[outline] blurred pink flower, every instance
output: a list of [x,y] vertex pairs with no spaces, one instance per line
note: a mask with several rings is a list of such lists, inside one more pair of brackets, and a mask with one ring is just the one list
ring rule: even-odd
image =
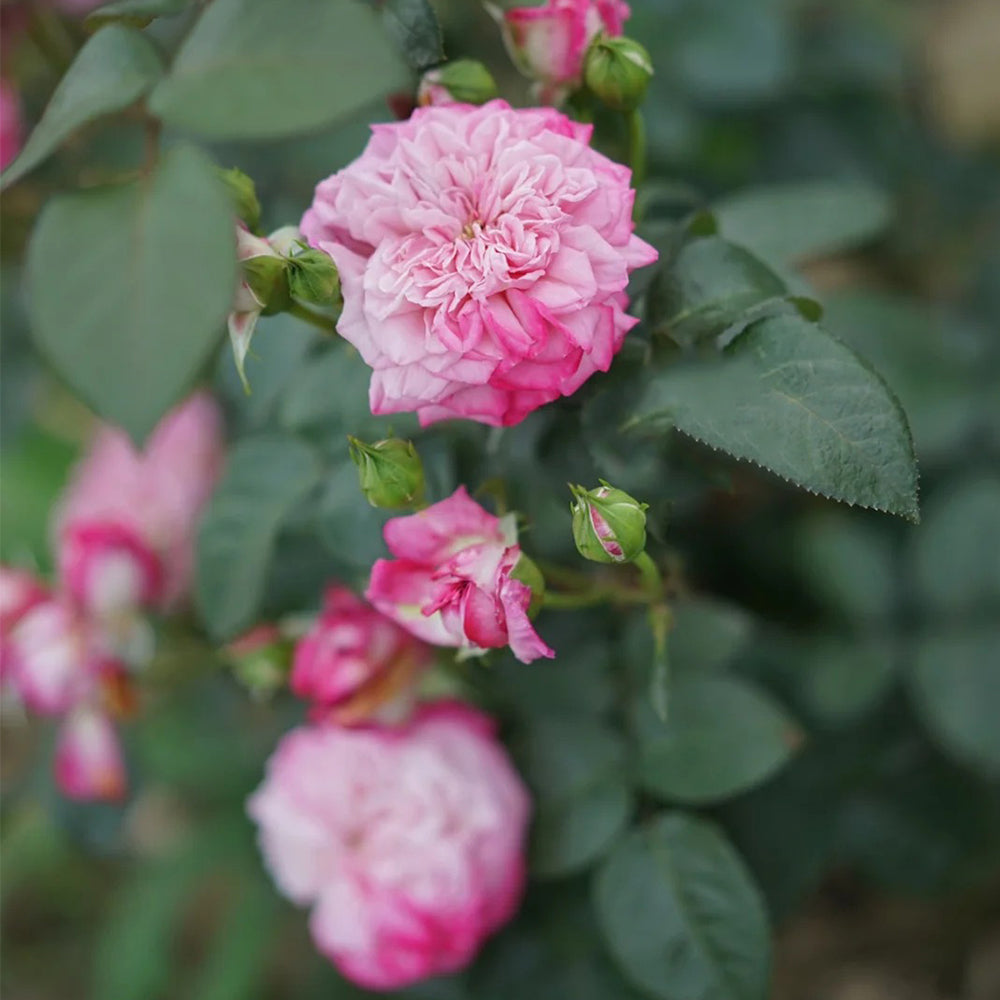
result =
[[315,944],[349,978],[367,988],[386,990],[464,968],[473,958],[485,939],[512,917],[519,903],[524,885],[524,840],[530,809],[528,796],[485,715],[460,703],[444,702],[423,708],[405,727],[346,729],[329,725],[297,729],[286,735],[269,762],[266,780],[248,802],[248,812],[258,825],[261,850],[279,889],[297,904],[313,907],[310,925]]
[[451,497],[415,514],[391,519],[384,528],[385,541],[396,560],[378,560],[373,567],[366,597],[382,612],[425,641],[442,646],[459,647],[472,652],[509,645],[515,656],[523,662],[555,655],[536,633],[528,617],[532,589],[511,575],[521,555],[513,514],[500,519],[486,512],[461,486]]
[[373,369],[369,401],[374,414],[415,411],[423,425],[453,416],[495,425],[514,425],[539,406],[575,391],[595,372],[607,370],[635,320],[624,312],[629,271],[655,261],[657,252],[633,234],[630,171],[588,147],[591,130],[550,109],[513,109],[501,100],[478,107],[463,104],[418,108],[406,122],[375,125],[367,149],[352,165],[320,183],[301,225],[306,239],[335,258],[345,302],[338,329]]
[[4,81],[0,79],[0,170],[6,168],[16,157],[20,151],[23,141],[23,129],[19,96],[14,88]]
[[27,707],[38,714],[61,715],[77,704],[91,691],[107,658],[99,632],[68,603],[56,596],[34,605],[18,622],[6,640],[4,652],[8,662],[5,670],[14,688]]
[[592,40],[601,31],[612,37],[620,36],[631,11],[623,0],[548,0],[540,6],[519,7],[503,11],[489,8],[501,25],[506,46],[517,66],[528,76],[537,81],[539,98],[545,103],[559,103],[568,92],[580,86],[585,55]]
[[127,778],[118,736],[110,719],[105,713],[88,705],[80,705],[71,711],[62,722],[55,752],[55,777],[60,790],[69,798],[87,801],[115,801],[124,797],[127,786]]
[[8,645],[10,634],[20,621],[31,609],[47,600],[49,595],[45,585],[30,573],[13,567],[0,565],[0,683],[7,681],[9,674],[9,656]]
[[83,521],[69,524],[62,535],[60,555],[64,585],[74,600],[89,612],[102,617],[137,608],[154,606],[161,598],[163,583],[163,568],[158,557],[131,528],[112,521]]
[[195,536],[198,520],[217,480],[223,456],[222,422],[218,407],[210,396],[200,392],[178,406],[162,420],[140,453],[122,430],[110,427],[101,428],[83,461],[76,468],[57,512],[55,530],[60,577],[72,596],[85,608],[94,611],[153,605],[166,609],[185,597],[191,582]]
[[296,695],[314,702],[319,713],[328,713],[337,722],[348,723],[366,720],[378,712],[378,717],[395,716],[409,708],[415,693],[414,685],[420,672],[431,662],[430,649],[392,621],[343,587],[335,586],[328,589],[320,616],[295,649],[290,685]]

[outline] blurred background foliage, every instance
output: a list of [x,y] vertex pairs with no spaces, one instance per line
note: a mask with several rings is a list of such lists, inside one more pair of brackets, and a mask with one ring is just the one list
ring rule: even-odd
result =
[[[1000,994],[1000,19],[993,0],[635,0],[629,33],[649,46],[657,72],[646,107],[651,156],[645,234],[667,248],[677,211],[713,207],[722,235],[755,251],[798,293],[822,303],[826,326],[873,363],[905,405],[920,461],[922,524],[836,506],[679,436],[614,438],[599,379],[565,406],[546,408],[502,434],[477,426],[435,427],[418,435],[433,500],[462,483],[500,478],[529,524],[524,545],[542,559],[574,565],[564,483],[605,477],[639,497],[656,492],[650,527],[673,564],[672,710],[681,722],[666,739],[647,700],[651,640],[642,615],[547,613],[539,630],[560,653],[556,664],[527,669],[501,656],[454,679],[498,714],[537,797],[532,889],[522,917],[491,944],[470,974],[403,992],[416,1000],[507,1000],[511,997],[617,1000],[638,996],[617,973],[594,917],[594,896],[611,938],[640,934],[651,913],[607,897],[643,864],[628,819],[654,815],[657,805],[684,806],[712,820],[679,818],[663,835],[675,851],[694,850],[724,869],[712,830],[725,829],[760,889],[776,933],[775,997],[991,1000]],[[311,950],[303,916],[275,896],[261,868],[242,807],[279,735],[303,715],[296,704],[252,700],[184,621],[166,624],[142,716],[125,732],[135,793],[122,807],[67,805],[50,782],[51,731],[4,718],[2,872],[4,950],[0,986],[8,1000],[90,997],[101,1000],[361,997]],[[322,493],[285,516],[251,505],[239,551],[269,567],[264,590],[225,610],[234,632],[260,604],[268,615],[313,608],[326,579],[359,582],[381,550],[382,513],[360,505],[343,435],[416,434],[411,420],[370,416],[363,366],[286,315],[262,319],[247,368],[254,393],[244,396],[227,350],[220,351],[213,377],[234,434],[295,435],[325,457]],[[21,276],[24,241],[47,192],[135,160],[141,130],[94,125],[3,198],[1,558],[48,570],[48,513],[90,425],[85,411],[41,363],[29,341]],[[216,161],[241,167],[257,180],[266,230],[299,218],[316,182],[358,155],[371,121],[392,117],[381,103],[361,109],[333,128],[278,142],[216,143]],[[497,72],[503,92],[526,101],[526,84],[510,72],[493,23],[472,0],[436,0],[448,54],[481,58]],[[50,56],[27,45],[4,59],[18,62],[33,120],[58,79]],[[158,20],[147,30],[168,39],[184,18]],[[614,844],[593,885],[583,873]]]

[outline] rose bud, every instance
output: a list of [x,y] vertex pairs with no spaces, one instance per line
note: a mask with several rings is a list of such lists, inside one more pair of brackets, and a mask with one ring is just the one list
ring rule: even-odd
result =
[[306,247],[300,244],[290,257],[289,286],[291,297],[321,307],[338,307],[342,302],[339,276],[335,264],[329,255],[320,250]]
[[237,168],[220,169],[216,171],[226,187],[232,201],[235,213],[251,233],[256,232],[259,226],[261,213],[261,207],[256,192],[253,180],[246,174]]
[[417,95],[417,105],[424,106],[457,103],[480,105],[499,96],[497,84],[487,68],[481,63],[474,60],[463,59],[447,63],[425,73],[420,82]]
[[351,459],[358,468],[360,488],[372,507],[395,509],[415,506],[422,503],[424,492],[424,474],[421,460],[412,442],[399,439],[386,439],[370,445],[354,437],[348,437]]
[[646,539],[645,525],[647,504],[640,503],[628,494],[603,482],[601,486],[589,491],[580,486],[570,488],[576,500],[571,504],[574,540],[581,555],[592,561],[603,563],[623,563],[632,561],[644,551]]
[[628,5],[621,0],[549,0],[540,6],[519,7],[504,11],[487,4],[488,9],[501,26],[506,47],[517,67],[527,76],[536,80],[536,92],[543,103],[558,104],[582,83],[584,58],[591,41],[601,32],[613,37],[621,35],[624,23],[631,13]]
[[221,652],[221,656],[230,666],[237,677],[257,699],[266,699],[276,692],[286,680],[291,662],[291,644],[277,625],[263,624],[255,627],[227,645]]
[[636,109],[644,99],[654,71],[647,50],[637,41],[625,37],[613,38],[601,35],[597,37],[588,50],[585,61],[584,78],[589,89],[608,107],[617,111],[627,112]]
[[315,703],[314,718],[329,718],[346,725],[375,718],[393,721],[409,712],[415,697],[415,684],[420,675],[430,664],[432,657],[430,648],[344,587],[334,586],[327,591],[321,615],[295,648],[290,684],[292,692]]
[[242,224],[236,227],[237,256],[240,266],[240,279],[234,296],[232,308],[228,318],[228,328],[236,367],[245,390],[249,393],[249,385],[245,373],[245,360],[260,315],[269,315],[284,309],[289,304],[288,263],[267,238],[256,236]]

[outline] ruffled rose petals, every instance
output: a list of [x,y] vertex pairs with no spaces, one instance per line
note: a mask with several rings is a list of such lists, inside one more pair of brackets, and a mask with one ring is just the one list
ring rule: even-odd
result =
[[555,655],[534,630],[528,616],[533,590],[513,574],[521,556],[513,514],[497,519],[471,499],[462,486],[452,496],[417,513],[389,520],[384,529],[385,542],[396,559],[375,562],[366,596],[377,609],[426,642],[476,653],[489,649],[509,646],[516,657],[525,663]]
[[407,121],[376,125],[366,150],[352,165],[318,184],[312,205],[302,220],[302,233],[312,245],[332,255],[339,272],[344,303],[337,331],[356,347],[372,371],[368,400],[375,415],[415,410],[423,425],[455,416],[499,426],[516,424],[537,407],[573,393],[597,371],[606,371],[636,320],[625,312],[630,271],[656,261],[657,252],[633,233],[630,171],[588,147],[591,129],[547,108],[516,109],[497,99],[479,107],[462,104],[418,108]]

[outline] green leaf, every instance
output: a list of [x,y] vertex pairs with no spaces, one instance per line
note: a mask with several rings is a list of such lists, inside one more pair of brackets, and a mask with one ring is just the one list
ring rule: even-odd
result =
[[266,985],[265,968],[271,958],[270,947],[274,935],[277,915],[274,892],[263,883],[246,881],[231,906],[225,922],[209,945],[207,959],[199,972],[197,984],[184,994],[194,1000],[251,1000],[262,995]]
[[851,636],[812,636],[790,643],[787,651],[791,675],[796,678],[797,686],[806,708],[829,726],[841,726],[855,720],[870,710],[885,697],[895,677],[895,650],[890,643],[871,638]]
[[102,927],[94,962],[94,996],[106,1000],[146,1000],[163,994],[169,983],[174,965],[172,950],[179,911],[192,891],[195,881],[220,860],[220,854],[230,838],[221,827],[203,827],[194,837],[165,858],[148,863],[139,868],[135,876],[121,887],[113,901],[108,922]]
[[892,207],[885,193],[863,181],[839,180],[819,180],[767,186],[745,190],[721,200],[713,206],[721,234],[767,260],[783,265],[810,258],[836,253],[867,242],[886,228],[891,221]]
[[742,860],[715,825],[680,813],[662,814],[632,832],[618,844],[596,874],[595,899],[602,931],[615,959],[632,983],[660,1000],[764,1000],[768,987],[770,954],[768,923],[763,901]]
[[703,598],[685,598],[671,606],[673,623],[669,636],[670,658],[672,667],[677,670],[711,671],[726,666],[745,644],[753,628],[752,618],[740,608],[720,601]]
[[142,440],[189,387],[219,339],[222,324],[231,302],[236,279],[233,215],[228,200],[208,158],[190,147],[177,147],[167,155],[153,175],[127,184],[55,197],[42,213],[28,251],[28,275],[31,313],[36,341],[60,374],[104,418],[125,428],[136,441]]
[[4,447],[0,456],[0,521],[4,525],[0,537],[0,558],[6,563],[47,568],[51,562],[50,513],[65,483],[77,450],[72,444],[33,429],[12,445]]
[[639,757],[638,774],[641,785],[652,795],[675,801],[698,804],[718,801],[761,784],[783,766],[802,742],[802,732],[785,710],[764,692],[745,680],[718,675],[696,676],[688,674],[676,677],[670,691],[669,715],[663,723],[643,698],[636,706],[635,715]]
[[876,525],[848,512],[830,509],[808,518],[795,530],[792,549],[797,564],[807,578],[811,588],[826,604],[846,617],[862,621],[882,620],[891,615],[896,598],[897,578],[892,539]]
[[264,436],[243,440],[230,454],[226,471],[201,524],[198,539],[196,601],[211,634],[218,639],[230,638],[251,623],[264,591],[265,580],[276,537],[285,517],[319,481],[320,466],[311,448],[291,437]]
[[29,137],[20,154],[1,176],[0,187],[5,187],[22,177],[40,163],[76,130],[97,117],[124,109],[148,92],[162,75],[162,67],[158,54],[150,42],[135,30],[119,25],[111,25],[100,30],[87,41],[57,87],[37,126]]
[[387,30],[413,69],[419,72],[434,66],[445,60],[441,29],[429,0],[384,0],[381,7],[382,15]]
[[780,300],[787,290],[783,281],[758,259],[744,249],[715,236],[709,236],[685,243],[674,257],[662,264],[653,281],[647,297],[647,320],[655,333],[666,334],[681,346],[688,346],[704,338],[719,335],[744,319],[749,310]]
[[108,23],[116,21],[138,27],[144,27],[157,17],[174,15],[183,12],[194,0],[113,0],[113,2],[103,4],[85,16],[85,27],[92,29]]
[[379,24],[376,13],[356,0],[283,0],[279,3],[262,3],[257,0],[216,0],[206,9],[178,52],[168,76],[157,86],[150,98],[150,109],[169,124],[216,138],[272,138],[314,129],[344,117],[397,87],[406,85],[406,77]]
[[376,558],[388,556],[383,537],[383,528],[386,521],[392,516],[392,512],[370,507],[361,493],[357,469],[345,454],[344,461],[335,465],[325,477],[325,487],[319,506],[319,534],[324,547],[341,567],[355,571],[368,570]]
[[1000,476],[983,475],[950,484],[946,492],[934,495],[928,506],[927,516],[920,532],[913,536],[914,574],[921,598],[928,608],[950,616],[968,616],[978,612],[1000,611]]
[[626,782],[624,746],[619,736],[603,725],[583,717],[546,720],[532,726],[514,745],[514,755],[534,795],[535,808],[529,862],[532,873],[542,877],[559,877],[586,868],[604,853],[623,828],[629,816],[631,801]]
[[671,367],[656,373],[637,406],[637,419],[669,418],[680,431],[740,459],[749,460],[806,489],[834,499],[899,514],[917,520],[917,474],[908,427],[902,409],[880,378],[852,351],[817,326],[794,314],[758,320],[737,338],[717,361]]
[[1000,703],[1000,666],[997,659],[1000,646],[1000,626],[992,624],[932,636],[920,641],[909,677],[910,690],[918,712],[927,727],[945,749],[957,759],[994,777],[1000,776],[1000,727],[997,723],[997,707]]
[[368,387],[370,372],[355,351],[346,345],[338,344],[309,359],[283,394],[279,411],[279,419],[283,426],[299,430],[322,428],[331,440],[337,436],[343,440],[345,457],[347,434],[362,437],[387,436],[390,426],[394,435],[406,436],[418,430],[416,422],[409,414],[395,415],[391,420],[373,415],[369,404]]

